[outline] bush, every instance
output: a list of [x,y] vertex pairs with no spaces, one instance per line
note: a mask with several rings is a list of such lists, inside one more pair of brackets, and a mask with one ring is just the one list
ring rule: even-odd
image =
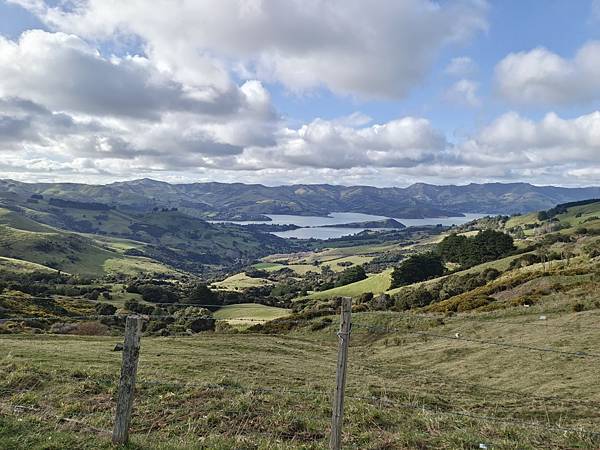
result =
[[372,300],[374,296],[372,292],[365,292],[358,297],[357,302],[357,303],[361,304],[368,303]]
[[324,318],[319,321],[312,324],[311,329],[311,331],[318,331],[323,329],[327,327],[333,323],[331,322],[333,322],[331,318]]
[[417,288],[403,291],[395,297],[395,308],[398,310],[406,310],[418,307],[426,306],[432,303],[435,299],[431,292],[423,287],[419,287]]
[[102,336],[107,335],[109,330],[107,326],[98,322],[81,322],[83,323],[76,324],[74,328],[70,333],[75,335],[96,336]]
[[98,315],[108,316],[113,315],[116,313],[117,309],[114,305],[106,303],[99,303],[95,305],[95,309]]
[[573,312],[581,312],[585,310],[585,305],[579,302],[573,305]]

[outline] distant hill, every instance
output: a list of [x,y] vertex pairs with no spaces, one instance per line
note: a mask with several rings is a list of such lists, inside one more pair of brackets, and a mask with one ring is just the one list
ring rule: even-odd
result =
[[0,200],[0,256],[29,262],[72,273],[96,275],[115,272],[132,273],[141,271],[162,272],[176,269],[198,274],[221,268],[246,264],[255,259],[269,254],[294,250],[295,243],[264,232],[250,230],[238,225],[209,223],[204,220],[187,215],[174,209],[155,209],[145,212],[123,211],[100,203],[69,200],[56,201],[53,196],[47,200],[42,196],[23,198],[20,193]]
[[566,188],[548,186],[535,186],[525,183],[499,183],[438,186],[420,183],[404,188],[378,188],[367,186],[300,185],[269,187],[257,184],[194,183],[190,184],[172,184],[146,179],[102,185],[93,185],[66,183],[25,183],[9,180],[0,181],[0,199],[29,198],[33,195],[42,197],[47,200],[81,202],[97,207],[106,206],[130,211],[147,212],[155,208],[170,208],[175,207],[189,215],[206,219],[260,220],[264,214],[326,215],[332,212],[355,212],[399,218],[423,218],[455,216],[465,213],[490,213],[503,214],[522,213],[550,208],[557,204],[600,197],[600,187]]
[[356,228],[379,229],[401,229],[406,228],[406,226],[394,219],[385,219],[383,220],[374,221],[356,222],[339,224],[329,225],[324,225],[320,227],[348,228]]

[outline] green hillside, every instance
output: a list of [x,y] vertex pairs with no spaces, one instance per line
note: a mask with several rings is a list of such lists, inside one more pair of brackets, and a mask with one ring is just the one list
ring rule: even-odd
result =
[[308,296],[309,299],[326,299],[344,296],[356,297],[366,292],[370,292],[374,294],[378,294],[383,293],[389,290],[391,282],[391,268],[379,274],[371,275],[367,279],[328,290],[313,293]]

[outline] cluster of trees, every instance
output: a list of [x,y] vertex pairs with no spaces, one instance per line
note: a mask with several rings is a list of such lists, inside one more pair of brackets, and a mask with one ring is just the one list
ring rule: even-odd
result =
[[[462,235],[452,234],[439,243],[434,251],[413,255],[406,259],[396,267],[392,275],[392,288],[403,286],[438,277],[444,274],[446,263],[459,263],[463,268],[470,267],[489,261],[493,261],[511,254],[515,249],[513,238],[509,235],[501,232],[490,230],[485,230],[472,237]],[[428,294],[422,293],[422,300],[414,303],[428,302]]]
[[489,261],[493,261],[511,254],[515,249],[513,238],[509,235],[504,233],[492,230],[486,230],[479,232],[476,236],[469,237],[462,235],[453,234],[445,238],[437,247],[437,252],[445,262],[457,263],[464,267],[471,267]]
[[130,293],[137,293],[141,295],[144,300],[153,303],[169,304],[170,303],[191,303],[209,305],[219,305],[223,303],[216,293],[203,283],[197,283],[187,288],[181,288],[176,285],[149,283],[131,284],[127,286],[126,291]]
[[440,256],[433,252],[414,254],[402,262],[399,266],[395,268],[392,274],[392,280],[391,287],[394,288],[437,277],[443,275],[444,271],[444,265]]
[[343,286],[349,284],[366,279],[367,276],[363,267],[359,265],[355,265],[357,266],[352,266],[346,269],[339,274],[335,283],[335,287]]

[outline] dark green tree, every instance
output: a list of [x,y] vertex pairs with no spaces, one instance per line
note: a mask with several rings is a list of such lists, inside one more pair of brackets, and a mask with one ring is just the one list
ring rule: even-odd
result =
[[346,269],[340,273],[335,283],[335,287],[345,285],[366,279],[367,276],[363,267],[356,265],[358,266],[353,266]]
[[221,302],[217,295],[205,284],[199,283],[192,287],[190,291],[187,299],[187,303],[199,304],[208,305],[219,305]]
[[391,287],[393,288],[406,285],[440,276],[444,273],[444,265],[442,259],[439,255],[432,252],[413,255],[401,263],[392,273],[392,282]]

